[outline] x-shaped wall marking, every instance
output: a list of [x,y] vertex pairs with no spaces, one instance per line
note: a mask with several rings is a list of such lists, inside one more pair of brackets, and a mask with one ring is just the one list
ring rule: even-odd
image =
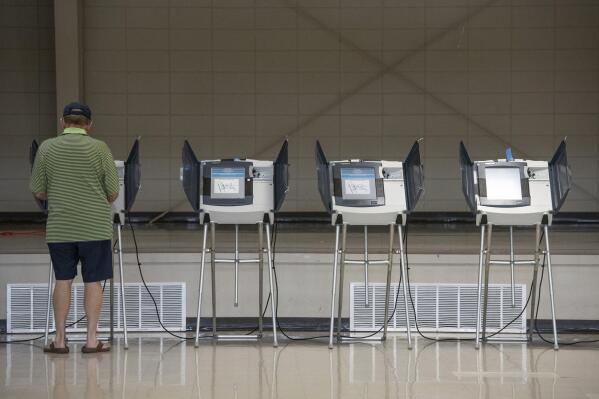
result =
[[[377,72],[351,89],[345,92],[313,114],[302,120],[295,126],[277,138],[271,143],[257,150],[254,156],[258,157],[280,143],[282,139],[296,135],[306,127],[325,115],[374,82],[386,75],[391,75],[407,84],[417,92],[429,97],[455,115],[466,121],[469,125],[478,129],[506,147],[511,147],[526,158],[532,158],[526,151],[513,144],[486,126],[471,117],[467,111],[461,110],[438,95],[430,91],[398,70],[399,66],[414,56],[425,51],[432,45],[438,42],[450,32],[468,23],[471,19],[500,0],[492,0],[477,7],[469,13],[424,42],[416,48],[409,51],[391,63],[387,64],[370,52],[362,48],[353,41],[346,37],[342,33],[327,25],[304,8],[294,3],[286,2],[288,7],[293,10],[301,17],[311,22],[324,31],[338,39],[340,45],[350,49],[361,55],[367,60],[379,68]],[[599,197],[574,182],[573,184],[578,190],[599,203]]]

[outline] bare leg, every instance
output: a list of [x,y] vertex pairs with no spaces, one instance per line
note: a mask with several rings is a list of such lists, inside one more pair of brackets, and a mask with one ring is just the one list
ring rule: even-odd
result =
[[85,399],[93,399],[100,398],[104,397],[104,393],[98,381],[98,357],[91,356],[91,357],[86,358],[87,364],[87,380],[85,394]]
[[54,381],[53,398],[62,398],[67,399],[70,397],[68,389],[66,383],[66,376],[65,369],[66,357],[56,357],[52,359],[54,371]]
[[66,322],[70,306],[72,280],[56,280],[53,296],[53,301],[55,324],[56,330],[54,342],[54,346],[57,348],[65,348],[65,332]]
[[85,283],[84,289],[85,303],[85,309],[88,323],[87,332],[87,340],[86,347],[91,348],[96,347],[98,343],[96,335],[97,327],[102,304],[102,290],[100,282],[92,282],[90,283]]

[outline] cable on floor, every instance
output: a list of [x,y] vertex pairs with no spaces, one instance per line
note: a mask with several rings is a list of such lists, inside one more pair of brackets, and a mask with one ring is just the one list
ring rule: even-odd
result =
[[[544,274],[545,270],[545,262],[543,262],[541,270],[541,275],[539,283],[537,301],[536,308],[534,311],[533,326],[531,327],[541,340],[552,345],[556,344],[549,339],[543,336],[540,331],[537,327],[537,319],[538,315],[543,283]],[[599,339],[592,340],[579,340],[567,342],[558,342],[559,345],[567,346],[571,346],[579,344],[588,343],[595,343],[599,342]]]
[[[135,230],[130,220],[129,221],[129,226],[131,230],[134,244],[137,265],[139,273],[141,279],[145,289],[149,295],[153,302],[156,314],[157,319],[161,327],[165,332],[174,337],[183,340],[192,340],[196,337],[192,337],[182,336],[177,334],[169,330],[163,323],[160,316],[160,312],[155,298],[151,292],[146,282],[142,269],[142,264],[140,260],[138,244],[136,239]],[[123,285],[120,289],[124,289]],[[201,322],[198,319],[197,323]]]
[[[435,338],[424,335],[419,328],[418,319],[412,295],[411,290],[409,274],[410,270],[407,246],[408,229],[406,225],[405,234],[406,245],[405,245],[407,277],[407,283],[408,285],[407,290],[409,294],[410,301],[414,316],[416,330],[421,337],[428,340],[439,342],[450,341],[454,342],[459,341],[474,341],[476,338]],[[499,330],[482,338],[484,340],[499,334],[516,321],[523,315],[527,308],[531,299],[532,293],[532,282],[531,284],[531,289],[527,298],[527,300],[523,308],[519,314]],[[539,245],[543,238],[544,231],[540,239]],[[543,259],[543,266],[545,262],[545,258]]]
[[[276,270],[276,266],[275,262],[277,229],[278,224],[276,222],[273,226],[273,237],[272,252],[273,270],[275,282],[275,287],[277,307],[276,312],[278,314],[278,280]],[[278,330],[288,339],[294,341],[305,341],[325,338],[329,338],[331,335],[323,335],[307,337],[294,337],[287,334],[278,321],[278,315],[276,314]],[[363,340],[379,334],[384,329],[384,325],[379,328],[379,329],[364,336],[356,336],[340,335],[341,338],[349,340]],[[394,307],[387,321],[387,324],[394,316],[397,308],[399,288],[396,293]],[[401,284],[402,279],[402,275],[400,274],[399,284]],[[344,331],[347,333],[354,333],[354,331]],[[405,237],[403,242],[406,242]]]

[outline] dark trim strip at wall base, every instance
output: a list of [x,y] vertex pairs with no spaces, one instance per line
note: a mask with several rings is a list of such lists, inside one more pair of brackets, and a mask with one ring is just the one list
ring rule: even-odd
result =
[[[278,319],[279,324],[285,331],[294,332],[304,331],[305,332],[329,332],[329,318],[291,317],[282,317]],[[565,319],[557,321],[558,331],[561,333],[595,333],[599,334],[599,320],[575,320]],[[220,331],[241,331],[245,330],[250,331],[257,327],[257,319],[249,317],[241,317],[237,318],[217,318],[217,329]],[[551,320],[545,319],[541,319],[537,321],[537,328],[542,333],[551,333],[552,329]],[[201,318],[201,330],[208,332],[212,330],[212,318]],[[196,317],[191,317],[186,319],[186,327],[187,331],[195,331],[196,323]],[[271,317],[265,317],[263,327],[266,332],[272,329]],[[0,319],[0,334],[6,334],[6,319]],[[342,318],[342,328],[345,330],[349,329],[349,318]]]
[[[278,318],[278,324],[286,331],[329,332],[329,318],[288,317]],[[557,321],[558,332],[563,333],[599,333],[599,320],[573,320],[566,319]],[[245,330],[251,330],[257,327],[257,318],[217,318],[217,329],[222,331]],[[550,319],[539,319],[537,322],[537,328],[541,333],[552,332],[552,323]],[[201,331],[211,331],[212,327],[212,318],[201,318]],[[187,318],[187,331],[195,331],[196,325],[196,318]],[[265,332],[272,328],[271,317],[266,317],[263,319]],[[348,330],[350,326],[349,318],[342,318],[342,330]]]
[[[471,212],[415,212],[410,215],[410,223],[415,224],[474,224],[474,218]],[[330,216],[325,212],[279,212],[277,216],[277,221],[283,223],[312,224],[330,224]],[[599,224],[599,212],[563,212],[554,216],[554,224],[576,225],[585,224]],[[0,212],[0,223],[40,224],[45,222],[45,215],[40,212]],[[157,223],[198,223],[198,215],[192,212],[168,212]],[[148,223],[160,214],[156,212],[132,212],[129,217],[133,223]]]
[[[288,317],[278,317],[278,325],[286,331],[291,331],[296,332],[300,331],[329,332],[329,318]],[[241,317],[239,318],[217,318],[217,329],[220,331],[229,331],[252,330],[258,327],[258,320],[254,317]],[[212,318],[207,318],[201,317],[201,331],[212,331]],[[187,331],[195,331],[196,325],[196,317],[187,318],[186,325]],[[263,327],[264,331],[268,331],[272,329],[272,318],[267,315],[263,318]],[[342,329],[349,329],[349,318],[342,318]]]

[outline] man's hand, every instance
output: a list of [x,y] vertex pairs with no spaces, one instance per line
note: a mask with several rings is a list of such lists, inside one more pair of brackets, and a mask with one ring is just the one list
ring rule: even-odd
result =
[[47,200],[47,193],[45,192],[41,192],[37,193],[34,193],[35,198],[39,199],[37,200],[43,200],[41,201]]
[[107,200],[109,203],[113,203],[118,197],[119,193],[118,192],[110,195],[108,195]]

